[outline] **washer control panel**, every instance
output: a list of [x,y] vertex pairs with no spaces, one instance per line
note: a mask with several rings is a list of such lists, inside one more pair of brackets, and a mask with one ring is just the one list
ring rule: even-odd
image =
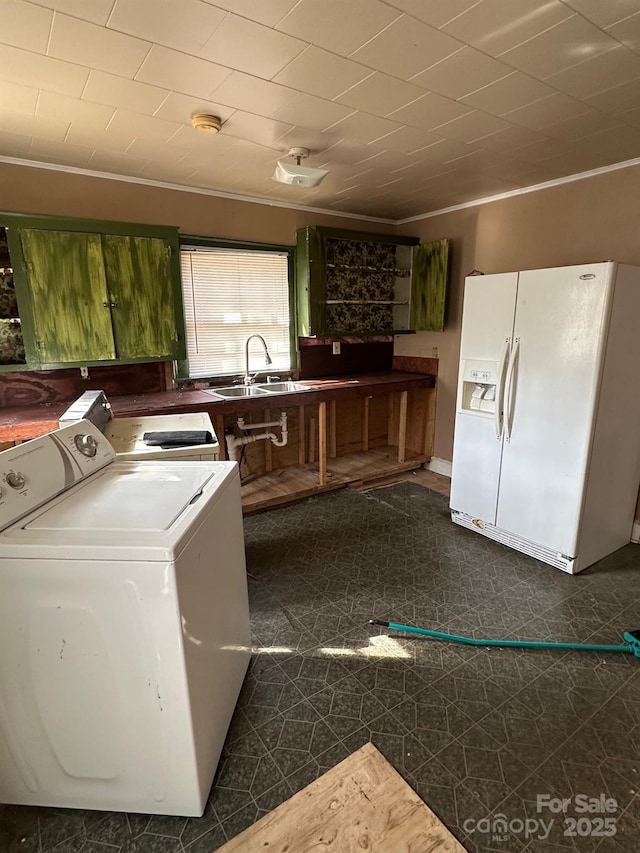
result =
[[115,459],[115,452],[109,442],[95,425],[88,421],[83,420],[19,445],[0,452],[0,530],[4,529],[38,507],[90,476]]

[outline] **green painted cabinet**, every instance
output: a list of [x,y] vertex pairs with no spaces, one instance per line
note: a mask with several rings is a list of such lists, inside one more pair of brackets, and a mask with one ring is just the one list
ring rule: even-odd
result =
[[134,233],[106,233],[95,230],[58,230],[45,223],[45,227],[22,227],[19,221],[8,229],[20,256],[23,274],[21,312],[28,316],[29,336],[25,334],[28,367],[52,367],[75,364],[92,364],[113,360],[125,362],[184,358],[184,331],[176,229],[154,229],[173,233],[161,236],[135,234],[135,228],[148,233],[153,230],[150,226],[128,226]]
[[417,238],[395,235],[367,233],[311,225],[297,231],[297,323],[299,336],[336,336],[393,333],[444,328],[444,301],[448,268],[448,241],[422,245]]

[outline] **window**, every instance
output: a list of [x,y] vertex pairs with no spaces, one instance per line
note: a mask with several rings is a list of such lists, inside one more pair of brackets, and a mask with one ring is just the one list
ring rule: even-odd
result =
[[[291,365],[289,289],[289,251],[261,249],[182,245],[181,262],[189,375],[193,378],[244,374],[245,342],[249,335],[257,333],[264,337],[272,360],[271,371],[288,370]],[[255,341],[250,348],[250,370],[255,372],[266,368],[262,348]]]

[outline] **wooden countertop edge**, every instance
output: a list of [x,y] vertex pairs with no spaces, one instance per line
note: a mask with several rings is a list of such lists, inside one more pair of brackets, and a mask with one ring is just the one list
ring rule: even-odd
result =
[[[203,390],[176,391],[148,394],[109,397],[115,417],[132,417],[145,415],[180,414],[206,409],[211,416],[240,412],[258,411],[270,406],[284,408],[317,403],[323,400],[354,398],[368,396],[377,391],[401,391],[413,388],[435,388],[436,379],[434,375],[400,372],[386,372],[381,374],[357,375],[349,377],[302,380],[303,384],[311,386],[314,390],[275,395],[267,400],[266,398],[219,400]],[[58,418],[69,406],[70,402],[0,409],[0,441],[25,441],[58,428]]]

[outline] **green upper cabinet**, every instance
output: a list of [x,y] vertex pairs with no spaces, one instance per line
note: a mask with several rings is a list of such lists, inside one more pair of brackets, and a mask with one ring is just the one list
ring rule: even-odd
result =
[[77,362],[84,359],[92,361],[115,359],[116,354],[100,235],[75,232],[60,232],[44,230],[23,229],[20,235],[31,298],[36,352],[41,363]]
[[177,340],[176,318],[174,309],[170,259],[171,251],[167,243],[161,239],[128,237],[105,235],[102,239],[103,257],[115,339],[117,358],[171,357]]
[[[120,362],[185,359],[184,324],[179,259],[178,231],[174,228],[4,214],[0,214],[0,224],[6,232],[15,274],[15,288],[28,369]],[[20,369],[9,364],[5,369]]]
[[[299,336],[322,336],[365,335],[442,328],[447,273],[448,241],[420,246],[417,238],[310,226],[297,231],[297,322]],[[422,249],[436,247],[425,254]]]

